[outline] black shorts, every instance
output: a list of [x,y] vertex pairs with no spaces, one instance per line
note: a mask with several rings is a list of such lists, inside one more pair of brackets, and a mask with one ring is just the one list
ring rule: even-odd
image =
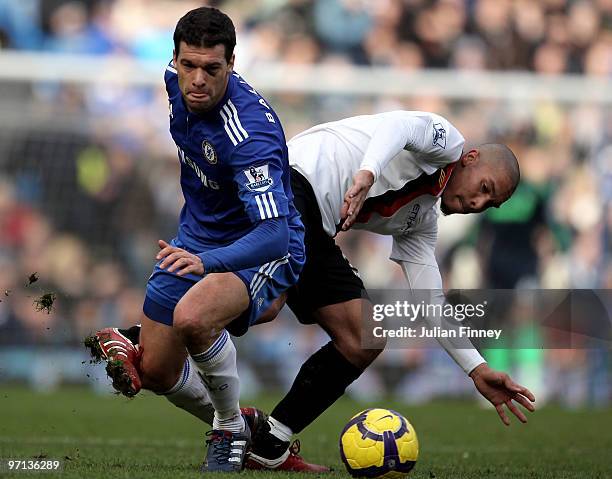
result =
[[305,227],[305,240],[306,262],[296,285],[289,289],[287,303],[302,324],[310,324],[316,322],[311,315],[314,311],[324,306],[340,303],[367,296],[364,285],[358,274],[357,270],[349,262],[335,242],[323,229],[321,213],[313,190],[307,179],[295,170],[291,168],[291,185],[294,196],[294,203],[301,216],[302,221]]

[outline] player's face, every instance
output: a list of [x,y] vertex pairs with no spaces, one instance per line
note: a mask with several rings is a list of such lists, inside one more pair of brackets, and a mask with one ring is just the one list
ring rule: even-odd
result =
[[442,194],[441,211],[446,214],[460,213],[458,214],[479,213],[490,207],[498,207],[511,196],[512,188],[511,181],[503,168],[494,168],[495,163],[482,161],[478,150],[471,150],[462,156],[460,164],[455,167],[447,186]]
[[225,92],[229,77],[233,69],[234,55],[228,64],[225,58],[225,46],[221,44],[210,47],[197,47],[181,42],[178,54],[174,51],[174,63],[177,70],[179,86],[184,100],[189,111],[196,113],[202,113],[210,110],[221,100]]

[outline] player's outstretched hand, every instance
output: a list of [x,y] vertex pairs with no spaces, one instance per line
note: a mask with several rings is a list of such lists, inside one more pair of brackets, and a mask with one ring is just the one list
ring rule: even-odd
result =
[[510,421],[504,409],[504,405],[523,423],[527,423],[527,419],[523,411],[512,401],[515,401],[531,412],[535,411],[535,407],[533,404],[535,397],[528,389],[516,383],[505,373],[493,370],[485,362],[475,368],[470,374],[475,386],[482,396],[491,402],[495,407],[502,421],[506,426],[510,426]]
[[162,240],[158,240],[158,243],[160,250],[156,257],[157,261],[163,259],[160,265],[160,269],[167,269],[168,272],[175,272],[179,277],[190,273],[198,275],[204,275],[204,266],[202,260],[197,256],[183,249],[175,247]]
[[374,182],[374,175],[369,170],[360,170],[353,176],[353,185],[346,193],[344,197],[344,202],[341,211],[341,219],[345,221],[342,224],[342,230],[346,231],[352,227],[362,207],[370,188]]

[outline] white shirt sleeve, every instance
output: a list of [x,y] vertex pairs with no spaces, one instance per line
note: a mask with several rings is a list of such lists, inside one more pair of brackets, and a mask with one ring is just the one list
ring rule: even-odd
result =
[[[409,289],[418,291],[419,298],[427,297],[426,301],[432,304],[444,304],[446,300],[444,294],[441,276],[433,253],[435,245],[435,233],[433,245],[431,243],[431,236],[418,234],[395,236],[391,259],[397,262],[401,267],[407,280]],[[459,337],[453,338],[437,338],[439,343],[459,366],[468,374],[477,366],[485,362],[484,358],[480,354],[473,346],[470,339]],[[430,327],[439,326],[442,318],[426,316],[425,320]]]
[[458,130],[446,119],[436,114],[424,112],[395,111],[381,114],[382,119],[377,126],[365,152],[360,169],[372,171],[375,182],[389,161],[404,149],[413,153],[419,165],[429,174],[442,167],[459,159],[462,151],[465,140]]

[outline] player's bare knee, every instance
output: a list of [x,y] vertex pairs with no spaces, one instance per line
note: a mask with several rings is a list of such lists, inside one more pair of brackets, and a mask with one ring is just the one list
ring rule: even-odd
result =
[[173,326],[183,338],[197,337],[205,339],[215,337],[218,332],[223,329],[224,324],[217,320],[220,315],[212,308],[206,309],[201,306],[197,308],[193,304],[179,302],[174,310],[173,319]]
[[197,316],[189,305],[182,302],[179,302],[175,308],[173,315],[173,326],[180,336],[184,336],[192,334],[197,327],[199,322]]

